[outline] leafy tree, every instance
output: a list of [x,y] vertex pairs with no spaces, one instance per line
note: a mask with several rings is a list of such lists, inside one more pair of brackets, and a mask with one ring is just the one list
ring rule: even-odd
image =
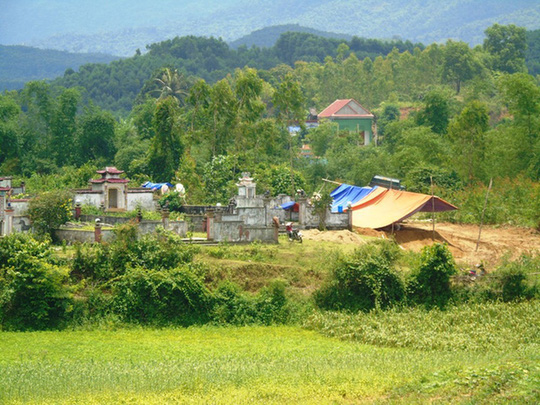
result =
[[477,73],[480,67],[479,63],[477,62],[473,53],[469,47],[465,42],[448,40],[444,48],[443,58],[443,70],[442,74],[444,79],[455,84],[457,94],[460,93],[462,82],[469,80]]
[[2,145],[0,149],[0,165],[8,159],[15,158],[19,155],[18,144],[18,130],[17,119],[21,111],[19,105],[12,98],[7,95],[0,95],[0,145]]
[[208,108],[211,89],[209,85],[202,79],[198,79],[191,88],[188,96],[186,99],[187,104],[191,106],[193,109],[191,112],[191,130],[194,131],[195,127],[195,122],[198,122],[200,119],[200,115]]
[[208,131],[211,135],[210,143],[212,156],[225,154],[233,140],[232,135],[236,130],[238,118],[238,107],[237,100],[227,80],[223,79],[218,82],[212,87],[208,112],[210,118]]
[[[282,81],[276,90],[273,97],[273,102],[276,109],[277,110],[278,120],[283,123],[288,127],[294,122],[296,122],[302,126],[305,119],[305,114],[304,105],[305,99],[301,89],[300,85],[291,74],[287,74]],[[296,186],[294,181],[293,166],[293,155],[292,134],[289,138],[290,164],[291,188],[290,192],[294,195],[296,190]]]
[[214,156],[211,161],[205,164],[203,168],[203,180],[205,185],[207,202],[214,204],[219,202],[224,204],[228,202],[232,195],[235,195],[235,184],[238,178],[237,158],[233,155],[222,155],[218,156]]
[[483,48],[493,57],[492,65],[494,69],[508,73],[524,72],[526,68],[525,65],[525,52],[527,48],[527,44],[526,29],[522,27],[518,27],[512,24],[508,25],[503,25],[495,24],[485,30],[486,38],[484,39]]
[[66,191],[52,191],[43,193],[29,202],[28,215],[35,230],[41,234],[46,234],[53,237],[55,229],[69,221],[72,217],[72,201],[70,193]]
[[99,158],[103,158],[109,160],[113,158],[115,153],[114,138],[115,140],[115,121],[110,113],[97,110],[90,111],[81,119],[77,150],[81,162],[85,162],[89,160],[95,160]]
[[156,108],[156,100],[149,98],[142,103],[135,106],[132,111],[133,122],[141,139],[152,139],[155,135],[155,130],[153,124],[153,119],[155,114]]
[[432,131],[438,134],[444,134],[446,132],[450,117],[450,97],[445,91],[441,89],[433,90],[425,95],[424,102],[425,107],[421,110],[417,116],[417,122],[421,125],[426,125],[430,127]]
[[238,102],[238,107],[242,120],[249,122],[253,122],[260,118],[265,108],[265,106],[260,99],[263,88],[263,80],[258,75],[256,70],[251,68],[246,68],[242,70],[237,70],[235,74],[235,91]]
[[[263,192],[267,190],[274,196],[281,194],[288,194],[292,188],[291,179],[291,174],[290,169],[284,164],[279,165],[273,165],[269,167],[257,169],[254,175],[256,179],[258,189]],[[304,189],[306,183],[304,177],[297,171],[293,171],[294,181],[294,186],[298,189]]]
[[528,136],[532,138],[537,137],[540,129],[539,125],[540,123],[537,118],[540,113],[540,87],[532,76],[522,73],[518,73],[511,75],[505,75],[501,77],[499,82],[504,100],[507,103],[509,110],[514,116],[518,120],[526,127]]
[[449,130],[449,134],[453,143],[454,153],[453,160],[457,163],[456,168],[461,177],[468,179],[469,182],[480,176],[482,171],[485,151],[485,134],[488,128],[489,117],[487,106],[483,103],[479,101],[473,101],[466,105],[461,113],[450,125]]
[[180,158],[183,152],[183,147],[180,135],[180,131],[176,121],[178,113],[178,105],[174,98],[169,97],[157,103],[153,123],[154,129],[156,134],[152,141],[148,156],[148,169],[154,181],[161,182],[171,181],[175,177],[175,172],[178,167]]
[[401,113],[398,105],[394,104],[389,104],[385,103],[381,115],[377,121],[377,125],[378,135],[384,136],[386,126],[390,123],[399,120]]
[[540,178],[540,88],[532,76],[522,73],[518,73],[511,75],[505,75],[501,77],[499,83],[504,101],[507,103],[509,111],[513,114],[515,123],[513,137],[512,148],[517,150],[517,156],[514,157],[520,162],[524,162],[527,166],[532,178]]
[[392,162],[395,168],[395,173],[400,177],[408,177],[409,173],[420,167],[427,166],[442,166],[446,158],[450,153],[450,149],[448,144],[448,140],[439,136],[426,127],[414,127],[403,131],[399,144],[395,148],[395,152],[393,156]]
[[311,129],[308,133],[307,138],[310,142],[311,147],[314,154],[319,157],[324,157],[327,151],[330,147],[338,131],[337,124],[330,122],[322,122],[318,127]]
[[50,155],[55,157],[56,164],[61,167],[65,164],[72,163],[75,152],[74,148],[77,128],[77,111],[81,96],[78,90],[74,89],[67,89],[58,97],[58,105],[52,119],[51,128],[51,141],[49,149]]

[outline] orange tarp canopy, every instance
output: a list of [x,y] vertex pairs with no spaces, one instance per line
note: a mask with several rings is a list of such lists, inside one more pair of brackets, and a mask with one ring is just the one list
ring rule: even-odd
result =
[[376,190],[352,206],[352,222],[353,226],[357,227],[377,229],[382,228],[403,220],[418,212],[438,212],[456,210],[457,207],[435,196],[433,197],[429,195],[404,191],[378,188],[382,190]]

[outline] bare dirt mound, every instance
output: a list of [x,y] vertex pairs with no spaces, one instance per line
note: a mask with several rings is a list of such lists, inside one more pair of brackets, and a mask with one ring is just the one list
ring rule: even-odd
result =
[[358,244],[362,244],[366,243],[365,239],[358,234],[347,230],[331,231],[320,231],[316,229],[306,230],[302,232],[304,239],[309,240],[319,241],[334,242],[340,242]]
[[359,228],[352,232],[346,230],[321,232],[317,230],[305,231],[305,239],[335,242],[362,244],[366,242],[360,235],[382,238],[394,238],[405,249],[418,252],[425,246],[431,245],[434,241],[442,243],[447,243],[454,257],[461,265],[470,266],[482,262],[490,267],[499,263],[505,255],[514,260],[525,254],[540,254],[540,233],[532,229],[509,227],[483,226],[478,252],[476,249],[479,227],[475,225],[469,225],[442,223],[436,223],[435,233],[432,232],[432,224],[424,222],[411,222],[403,225],[392,233]]
[[[540,233],[532,229],[513,227],[505,227],[485,226],[483,227],[478,251],[476,251],[476,244],[478,239],[479,227],[476,225],[472,225],[441,223],[436,223],[436,230],[448,243],[451,251],[456,259],[466,264],[471,265],[482,261],[487,264],[495,264],[499,262],[503,256],[508,255],[510,258],[515,259],[524,254],[540,254]],[[412,227],[423,230],[431,234],[431,229],[432,225],[428,223],[410,223],[406,228]]]

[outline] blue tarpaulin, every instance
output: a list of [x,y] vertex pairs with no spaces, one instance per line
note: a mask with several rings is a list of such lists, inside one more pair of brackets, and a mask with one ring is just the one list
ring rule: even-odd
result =
[[292,209],[294,209],[294,207],[296,204],[296,202],[294,201],[289,201],[291,202],[287,202],[281,205],[280,207],[285,210]]
[[289,202],[288,202],[281,205],[281,208],[285,210],[288,209],[292,208],[294,206],[295,202],[293,201]]
[[170,183],[153,183],[149,181],[146,181],[142,186],[142,187],[147,188],[154,190],[159,190],[165,185],[167,185],[170,189],[174,186]]
[[329,195],[333,198],[333,202],[331,208],[331,212],[343,212],[347,210],[347,206],[349,202],[352,204],[359,201],[365,197],[378,187],[360,187],[346,184],[342,184],[332,191]]

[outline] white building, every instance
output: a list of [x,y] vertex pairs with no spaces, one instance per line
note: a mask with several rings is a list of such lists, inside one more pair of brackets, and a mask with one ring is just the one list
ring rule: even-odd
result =
[[74,201],[79,202],[84,205],[92,205],[96,207],[103,207],[106,211],[113,212],[130,211],[139,208],[150,211],[155,210],[155,205],[153,199],[153,190],[145,188],[128,188],[129,179],[119,177],[124,171],[119,170],[115,167],[107,167],[103,170],[99,170],[96,172],[102,176],[98,179],[91,179],[89,183],[91,187],[87,189],[74,190]]

